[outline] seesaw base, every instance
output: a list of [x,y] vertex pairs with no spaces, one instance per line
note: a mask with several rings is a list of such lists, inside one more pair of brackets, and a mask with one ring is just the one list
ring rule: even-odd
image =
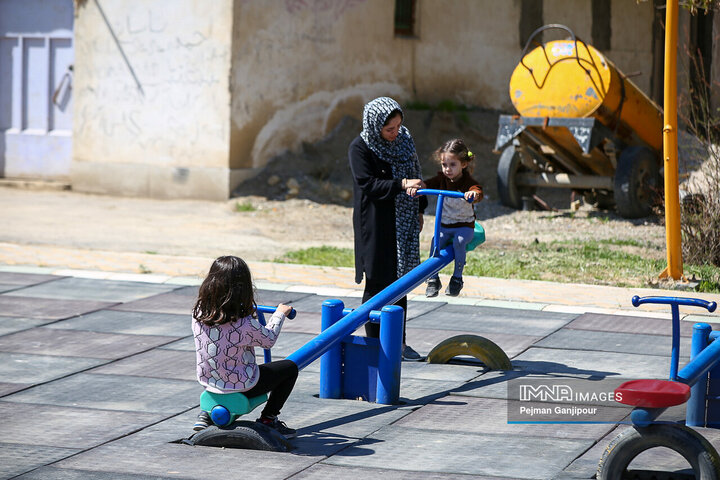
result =
[[229,427],[222,428],[214,425],[206,428],[194,434],[182,442],[188,445],[245,449],[284,452],[292,450],[292,445],[284,436],[268,426],[253,421],[241,420],[233,423]]

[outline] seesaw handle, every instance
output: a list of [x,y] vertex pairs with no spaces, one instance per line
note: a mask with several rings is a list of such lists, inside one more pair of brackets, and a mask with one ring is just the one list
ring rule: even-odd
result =
[[420,189],[417,191],[417,195],[442,195],[446,197],[457,198],[464,198],[464,193],[456,191],[449,191],[434,189]]
[[637,307],[642,304],[657,304],[678,305],[700,307],[707,309],[711,313],[715,311],[717,307],[717,303],[713,301],[706,301],[701,299],[678,297],[668,297],[660,296],[640,297],[636,295],[632,297],[632,302],[633,306]]
[[[277,307],[266,306],[262,305],[258,305],[257,308],[258,311],[264,314],[270,314],[274,313],[277,308]],[[297,313],[295,309],[293,308],[287,316],[288,319],[294,319]]]

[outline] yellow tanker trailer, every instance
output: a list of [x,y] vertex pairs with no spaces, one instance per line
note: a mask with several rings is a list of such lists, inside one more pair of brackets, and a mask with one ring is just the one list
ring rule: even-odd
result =
[[[495,151],[502,151],[497,170],[498,191],[502,204],[519,209],[541,187],[569,188],[583,194],[586,200],[601,208],[615,208],[622,217],[631,218],[647,216],[662,185],[660,176],[662,144],[662,110],[596,49],[576,38],[570,29],[561,25],[546,25],[533,33],[509,82],[511,100],[519,115],[500,115]],[[528,53],[528,48],[536,35],[547,29],[561,29],[568,32],[569,39],[546,42]]]

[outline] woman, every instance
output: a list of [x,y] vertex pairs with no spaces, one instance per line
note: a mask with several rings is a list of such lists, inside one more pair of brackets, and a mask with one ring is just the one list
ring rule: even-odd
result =
[[[363,131],[349,146],[349,161],[354,181],[353,192],[353,222],[355,246],[356,283],[360,283],[365,275],[363,303],[419,264],[419,236],[422,218],[418,208],[418,199],[407,195],[413,189],[422,188],[421,171],[413,140],[407,128],[402,125],[403,114],[399,104],[391,98],[379,97],[365,105],[363,113]],[[423,358],[405,343],[405,332],[403,332],[403,359],[418,361]],[[367,323],[365,327],[367,336],[377,338],[380,334],[378,324]],[[407,311],[407,296],[395,303]]]

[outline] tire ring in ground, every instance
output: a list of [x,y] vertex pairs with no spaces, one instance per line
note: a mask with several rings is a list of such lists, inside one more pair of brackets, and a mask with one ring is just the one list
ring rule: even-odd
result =
[[512,365],[506,353],[496,344],[487,338],[475,335],[459,335],[449,338],[441,342],[432,349],[428,355],[428,363],[442,364],[446,363],[456,356],[461,355],[467,355],[472,356],[480,360],[491,370],[512,370]]
[[720,480],[720,457],[714,447],[701,435],[690,428],[683,425],[654,424],[647,427],[632,427],[620,434],[608,445],[599,463],[596,478],[600,480],[617,480],[625,477],[628,465],[641,453],[651,448],[658,447],[667,447],[683,456],[690,464],[698,480]]

